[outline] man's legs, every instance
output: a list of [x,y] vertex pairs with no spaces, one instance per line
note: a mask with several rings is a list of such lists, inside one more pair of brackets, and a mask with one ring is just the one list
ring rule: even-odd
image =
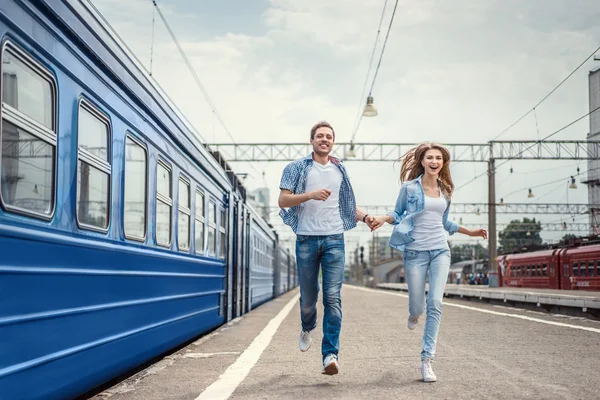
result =
[[322,244],[322,254],[321,258],[323,287],[323,302],[324,308],[322,354],[324,359],[331,353],[337,357],[340,345],[339,340],[342,322],[342,310],[340,294],[344,275],[345,255],[344,238],[343,234],[326,236]]
[[318,276],[320,260],[319,247],[319,242],[317,237],[298,235],[296,243],[296,254],[298,274],[300,289],[300,306],[301,312],[302,330],[307,332],[311,331],[316,327],[317,315],[316,303],[318,298],[319,287],[318,282]]

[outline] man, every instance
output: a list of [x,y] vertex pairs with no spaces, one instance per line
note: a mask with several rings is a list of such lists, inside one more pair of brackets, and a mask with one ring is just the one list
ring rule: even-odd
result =
[[279,205],[282,209],[280,215],[285,223],[290,226],[297,235],[296,254],[301,296],[300,300],[302,329],[299,339],[300,351],[307,351],[311,345],[313,332],[317,323],[317,307],[319,269],[322,265],[323,302],[324,307],[322,353],[323,361],[323,374],[334,375],[339,371],[338,355],[342,316],[340,293],[344,274],[345,255],[344,242],[344,231],[354,228],[359,220],[370,223],[372,218],[357,209],[354,194],[344,167],[339,160],[329,155],[335,142],[335,132],[328,122],[319,122],[310,130],[310,141],[314,151],[306,157],[288,164],[284,169],[280,185]]

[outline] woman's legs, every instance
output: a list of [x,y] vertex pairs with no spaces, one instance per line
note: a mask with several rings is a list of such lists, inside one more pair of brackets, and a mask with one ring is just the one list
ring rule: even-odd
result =
[[435,250],[426,252],[429,259],[429,290],[427,296],[427,314],[423,338],[423,346],[421,356],[422,360],[434,358],[438,333],[441,320],[443,296],[450,265],[450,252],[447,248],[442,250]]
[[409,302],[409,314],[413,317],[418,317],[423,314],[425,307],[425,290],[426,276],[429,259],[429,252],[425,251],[405,250],[403,255],[404,257],[404,262],[405,276],[408,288]]

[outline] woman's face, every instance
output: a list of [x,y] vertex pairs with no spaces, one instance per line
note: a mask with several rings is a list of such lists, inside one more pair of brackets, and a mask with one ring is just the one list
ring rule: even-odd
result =
[[425,174],[432,176],[437,178],[444,164],[442,152],[437,149],[430,149],[426,151],[426,152],[421,163],[424,168]]

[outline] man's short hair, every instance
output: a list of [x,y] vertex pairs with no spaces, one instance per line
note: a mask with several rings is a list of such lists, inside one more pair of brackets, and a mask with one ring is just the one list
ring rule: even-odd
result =
[[332,131],[334,139],[335,139],[335,132],[333,128],[329,123],[325,121],[320,121],[322,122],[319,122],[312,127],[310,132],[311,134],[311,139],[315,140],[314,139],[314,137],[318,128],[325,127],[329,128]]

